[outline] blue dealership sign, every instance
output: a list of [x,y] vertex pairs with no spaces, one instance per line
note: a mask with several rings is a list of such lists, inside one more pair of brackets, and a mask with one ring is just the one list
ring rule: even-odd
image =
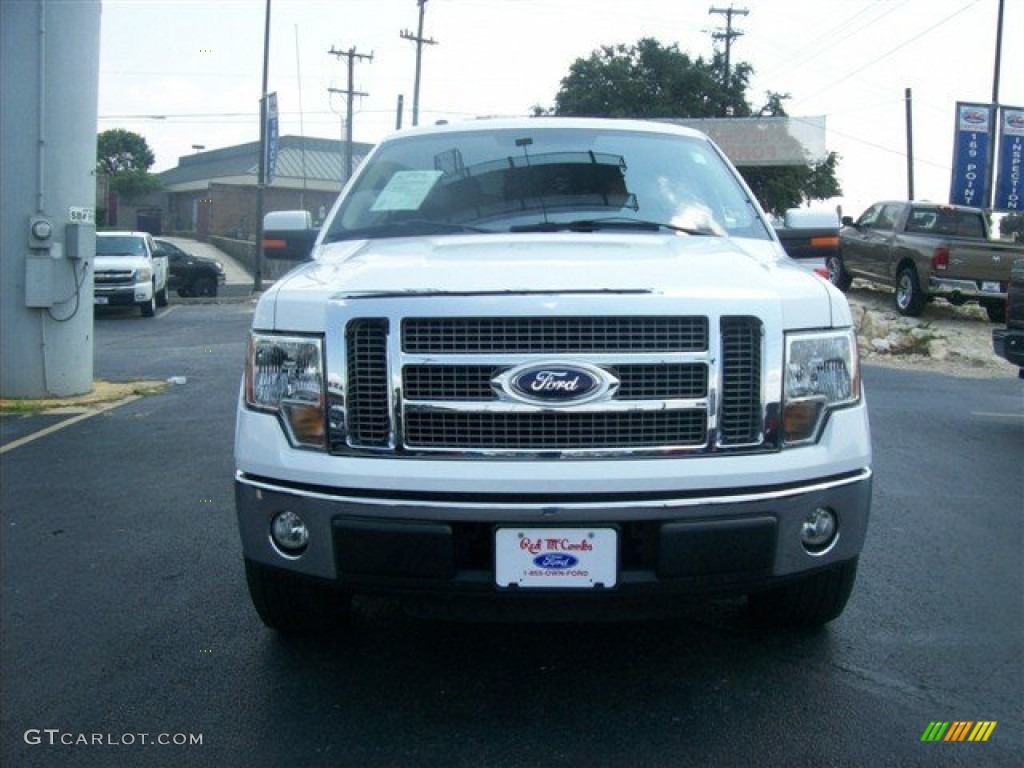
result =
[[275,176],[279,139],[279,122],[278,117],[277,94],[276,92],[268,94],[267,99],[266,122],[267,120],[266,133],[265,184],[269,185]]
[[996,190],[994,210],[1008,212],[1024,212],[1024,179],[1022,179],[1022,156],[1024,156],[1024,108],[1014,107],[1001,107],[1000,112],[1000,134]]
[[989,176],[989,157],[993,124],[991,105],[957,102],[957,115],[950,203],[978,207],[987,207],[991,180]]

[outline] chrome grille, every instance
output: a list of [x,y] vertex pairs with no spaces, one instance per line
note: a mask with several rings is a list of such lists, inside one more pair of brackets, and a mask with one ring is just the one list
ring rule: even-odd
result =
[[[766,437],[762,361],[764,342],[761,320],[744,316],[626,316],[394,317],[348,318],[344,328],[345,356],[341,383],[331,401],[331,450],[338,453],[368,451],[390,455],[446,454],[482,458],[544,453],[662,455],[667,451],[697,453],[718,450],[771,450]],[[540,405],[520,398],[494,381],[515,367],[549,362],[560,364],[578,362],[600,367],[618,382],[601,398],[581,404]]]
[[133,270],[104,270],[94,272],[94,285],[129,285],[134,283],[134,274]]
[[425,318],[405,319],[402,328],[402,347],[404,352],[417,354],[525,353],[529,354],[680,351],[702,351],[707,349],[708,339],[707,319],[703,317],[523,317],[519,318]]

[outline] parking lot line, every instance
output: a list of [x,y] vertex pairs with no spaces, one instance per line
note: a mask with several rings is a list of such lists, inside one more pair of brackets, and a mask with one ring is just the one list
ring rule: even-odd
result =
[[114,402],[101,404],[65,420],[13,441],[0,447],[0,454],[3,454],[77,423],[104,412],[141,398],[141,395],[133,395]]

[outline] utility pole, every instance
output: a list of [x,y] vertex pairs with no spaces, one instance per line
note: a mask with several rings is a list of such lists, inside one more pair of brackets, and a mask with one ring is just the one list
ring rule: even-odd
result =
[[905,91],[906,137],[907,153],[907,170],[908,192],[908,200],[915,200],[914,175],[913,123],[912,120],[912,89],[908,87]]
[[258,173],[257,184],[257,210],[255,260],[253,276],[253,292],[258,293],[263,291],[263,237],[264,195],[266,183],[267,135],[267,113],[271,9],[271,0],[266,0],[262,81],[260,103],[260,128]]
[[995,47],[991,115],[991,138],[988,162],[988,177],[990,187],[984,204],[991,209],[995,205],[996,183],[995,157],[999,143],[999,134],[1002,129],[999,98],[1004,14],[1004,0],[999,0],[998,9]]
[[726,16],[726,27],[724,31],[720,29],[713,32],[712,37],[714,41],[725,40],[724,52],[725,61],[723,87],[728,91],[731,81],[731,45],[733,39],[744,34],[742,30],[733,29],[733,16],[746,16],[750,12],[745,8],[738,9],[731,6],[727,8],[711,7],[708,14],[717,14]]
[[437,40],[423,38],[424,16],[426,0],[417,0],[419,8],[418,32],[415,36],[407,30],[403,30],[399,35],[404,39],[416,41],[416,57],[412,117],[413,126],[418,125],[419,109],[419,99],[421,76],[421,66],[422,48],[424,44],[437,45]]
[[364,92],[354,91],[354,64],[356,59],[373,60],[373,54],[359,54],[353,46],[346,51],[336,50],[333,45],[328,53],[339,58],[345,57],[347,61],[348,89],[340,89],[328,88],[329,93],[342,93],[347,95],[345,165],[345,181],[351,178],[353,170],[353,151],[352,147],[353,137],[353,130],[352,132],[354,100],[354,96],[369,96]]

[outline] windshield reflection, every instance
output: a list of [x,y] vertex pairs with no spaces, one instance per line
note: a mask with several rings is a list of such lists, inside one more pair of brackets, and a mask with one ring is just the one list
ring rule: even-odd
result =
[[382,145],[369,157],[332,221],[327,240],[458,233],[551,230],[595,231],[612,221],[617,229],[628,228],[633,221],[643,230],[666,228],[688,233],[769,239],[768,233],[736,177],[707,140],[692,137],[622,129],[602,130],[578,127],[547,127],[539,120],[536,128],[460,131],[399,137]]

